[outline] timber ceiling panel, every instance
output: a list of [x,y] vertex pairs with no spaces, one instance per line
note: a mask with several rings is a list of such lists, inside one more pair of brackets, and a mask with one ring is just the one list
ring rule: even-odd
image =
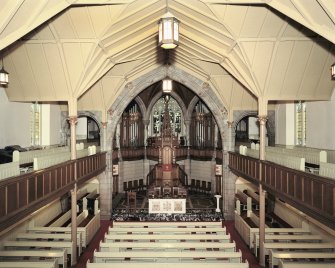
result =
[[[106,112],[117,98],[127,83],[153,70],[166,63],[166,54],[157,47],[157,22],[168,9],[180,20],[180,45],[169,56],[170,64],[187,72],[204,81],[208,81],[228,110],[241,109],[255,109],[258,97],[270,100],[314,100],[330,98],[334,85],[329,76],[330,65],[335,62],[335,0],[274,0],[270,1],[264,0],[129,0],[125,1],[109,0],[3,0],[0,10],[0,47],[4,56],[5,67],[10,74],[10,84],[6,91],[9,99],[17,101],[67,101],[77,97],[80,109],[100,110]],[[179,85],[177,91],[183,92],[183,86]]]

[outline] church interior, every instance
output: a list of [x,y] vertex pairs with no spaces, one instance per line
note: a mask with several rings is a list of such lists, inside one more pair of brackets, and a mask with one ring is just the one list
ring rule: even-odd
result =
[[125,268],[175,267],[280,268],[335,268],[335,123],[335,4],[333,0],[36,0],[3,0],[0,9],[0,121],[1,125],[0,144],[0,267]]

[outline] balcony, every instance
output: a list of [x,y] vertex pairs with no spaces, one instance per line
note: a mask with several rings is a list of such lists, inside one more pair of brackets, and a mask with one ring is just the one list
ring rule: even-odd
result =
[[77,182],[78,186],[104,171],[106,167],[106,153],[104,152],[74,160],[65,162],[45,169],[23,174],[19,176],[1,180],[0,183],[0,231],[14,224],[43,206],[69,192],[74,187],[75,181],[75,170],[77,174]]
[[274,195],[331,228],[335,228],[335,180],[319,176],[314,174],[292,169],[267,161],[261,161],[257,159],[231,152],[229,152],[229,167],[233,173],[246,179],[257,185],[262,181],[263,188]]

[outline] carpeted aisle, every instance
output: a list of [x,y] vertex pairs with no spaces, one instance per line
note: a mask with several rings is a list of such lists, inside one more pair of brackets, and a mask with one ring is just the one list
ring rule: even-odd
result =
[[[72,267],[77,268],[85,268],[88,259],[91,261],[93,258],[93,253],[95,249],[98,249],[100,241],[103,240],[104,235],[108,231],[108,227],[113,225],[111,221],[101,221],[101,225],[100,229],[95,236],[88,247],[80,257],[77,264]],[[237,232],[234,227],[234,221],[224,221],[223,224],[226,227],[232,238],[235,241],[237,250],[241,249],[243,258],[243,260],[247,259],[249,263],[249,268],[259,268],[261,267],[255,257],[251,252],[240,236]]]
[[242,254],[243,262],[246,258],[248,260],[249,264],[249,268],[261,268],[257,260],[253,254],[249,249],[248,247],[244,242],[234,227],[234,221],[224,221],[223,224],[226,228],[228,233],[230,234],[232,239],[235,241],[236,245],[236,250],[241,250]]
[[93,253],[95,249],[98,249],[100,241],[103,240],[105,234],[107,233],[109,225],[110,226],[112,226],[112,222],[110,221],[100,221],[101,225],[99,230],[95,236],[92,240],[88,247],[89,248],[86,248],[84,252],[80,257],[77,264],[74,266],[72,267],[77,268],[85,268],[86,266],[87,260],[88,260],[92,261],[93,257]]

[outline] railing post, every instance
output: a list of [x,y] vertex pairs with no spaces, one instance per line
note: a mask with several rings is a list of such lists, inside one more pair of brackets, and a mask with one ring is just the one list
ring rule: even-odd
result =
[[260,204],[259,219],[260,217],[259,230],[260,255],[260,265],[264,267],[265,265],[265,254],[264,250],[265,234],[265,191],[263,190],[263,186],[264,176],[262,168],[262,161],[265,160],[265,128],[267,119],[267,115],[260,115],[258,118],[260,125],[260,152],[259,159],[260,157],[259,166],[260,170],[259,171],[260,176],[259,180],[260,180],[259,186]]
[[[77,247],[77,162],[75,162],[74,165],[74,182],[75,180],[74,188],[71,192],[71,229],[72,251],[73,255],[72,259],[74,264],[78,263],[77,262],[77,255],[76,251]],[[70,116],[69,119],[71,134],[71,160],[76,160],[76,130],[77,116]]]

